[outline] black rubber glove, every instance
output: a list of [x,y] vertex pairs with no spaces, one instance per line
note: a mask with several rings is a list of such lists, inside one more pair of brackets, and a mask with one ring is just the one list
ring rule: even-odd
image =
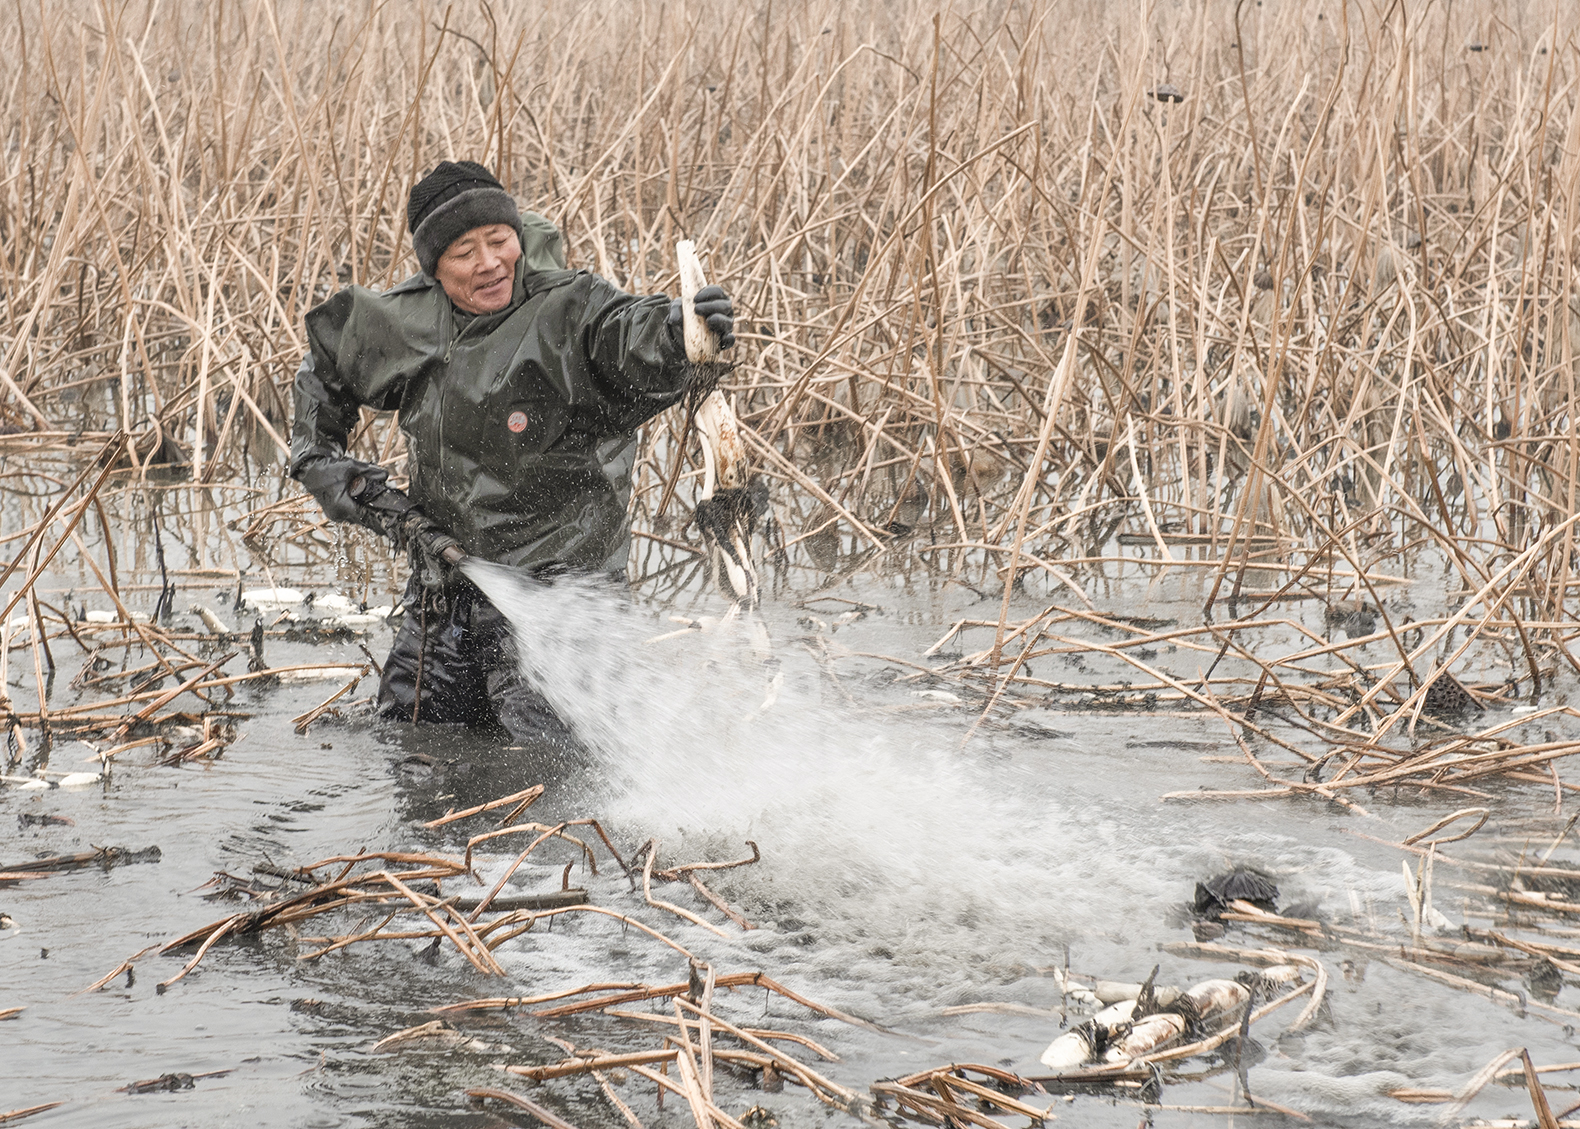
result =
[[[721,349],[732,348],[736,342],[733,333],[733,304],[721,286],[709,285],[696,293],[693,304],[694,311],[703,318],[711,331],[717,336]],[[683,322],[682,299],[676,298],[671,301],[666,323],[677,340],[683,340]]]
[[424,587],[433,590],[443,589],[452,568],[467,556],[457,540],[424,516],[419,509],[413,508],[400,523],[405,541],[410,548],[412,565]]
[[386,472],[380,467],[370,467],[350,480],[346,492],[357,508],[357,520],[367,526],[381,530],[394,545],[397,552],[405,551],[407,545],[403,521],[416,508],[404,492],[388,485]]
[[449,569],[466,556],[458,541],[426,517],[404,492],[388,486],[383,479],[370,476],[357,476],[349,486],[348,493],[377,523],[393,541],[397,551],[406,550],[410,552],[413,567],[425,587],[433,589],[443,588]]

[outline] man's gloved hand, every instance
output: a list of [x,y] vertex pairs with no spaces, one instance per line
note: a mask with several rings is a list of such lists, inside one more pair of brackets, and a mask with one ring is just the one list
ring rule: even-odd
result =
[[[718,338],[721,350],[731,348],[735,343],[733,332],[733,304],[723,289],[717,285],[709,285],[698,291],[694,298],[693,307],[696,313],[704,319],[709,328]],[[683,316],[682,299],[676,298],[671,301],[666,323],[678,341],[682,337]]]
[[458,541],[442,528],[429,520],[404,492],[388,486],[380,468],[371,468],[368,473],[356,476],[348,485],[347,493],[379,525],[394,544],[397,552],[405,550],[410,552],[413,568],[426,588],[435,589],[443,587],[449,569],[467,556]]
[[407,540],[405,526],[406,513],[400,511],[379,509],[367,506],[366,511],[392,545],[397,554],[407,550]]
[[437,590],[443,587],[452,567],[467,556],[457,540],[431,521],[414,506],[400,520],[401,536],[396,543],[403,541],[410,548],[413,567],[424,587]]

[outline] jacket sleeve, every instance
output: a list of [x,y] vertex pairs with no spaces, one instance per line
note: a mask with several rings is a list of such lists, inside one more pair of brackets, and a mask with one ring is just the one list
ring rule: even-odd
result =
[[600,399],[605,433],[614,434],[630,431],[680,400],[692,374],[683,348],[667,325],[670,300],[664,295],[635,296],[622,291],[602,279],[592,279],[592,292],[587,296],[582,341]]
[[[372,485],[383,485],[389,476],[384,468],[351,457],[346,450],[346,440],[357,424],[364,401],[341,375],[336,363],[337,346],[353,299],[345,290],[308,314],[310,350],[303,358],[294,381],[295,414],[292,431],[292,458],[289,474],[313,494],[330,520],[358,523],[382,534],[387,531],[376,515],[350,496],[349,487],[359,475]],[[387,405],[375,402],[366,406],[383,410]]]

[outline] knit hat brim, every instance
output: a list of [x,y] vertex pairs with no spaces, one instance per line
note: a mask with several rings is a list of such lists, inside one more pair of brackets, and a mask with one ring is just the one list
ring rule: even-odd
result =
[[455,240],[474,228],[496,224],[506,224],[521,232],[520,215],[514,198],[501,189],[481,187],[465,191],[446,201],[427,214],[412,235],[413,248],[423,272],[431,278],[436,276],[437,263],[444,252]]

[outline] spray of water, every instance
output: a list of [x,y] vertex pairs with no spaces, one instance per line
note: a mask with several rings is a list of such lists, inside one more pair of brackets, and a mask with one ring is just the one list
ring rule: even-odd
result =
[[[781,641],[766,667],[747,629],[729,624],[649,643],[672,628],[606,588],[572,582],[542,585],[506,568],[473,562],[466,573],[515,625],[523,668],[585,745],[595,765],[596,806],[631,835],[660,837],[668,860],[738,855],[742,839],[762,847],[765,865],[730,875],[731,893],[771,919],[814,927],[821,939],[865,937],[889,947],[1029,964],[1056,962],[1060,941],[1078,931],[1122,932],[1125,903],[1162,900],[1176,883],[1146,866],[1114,867],[1116,851],[1135,858],[1159,851],[1134,842],[1126,820],[1092,807],[1093,800],[1003,761],[960,753],[963,724],[866,713],[837,697],[804,647]],[[775,672],[784,675],[776,701],[763,708]]]
[[[892,709],[909,694],[856,706],[835,691],[790,624],[774,624],[776,663],[766,669],[748,631],[723,627],[648,643],[676,627],[607,588],[577,583],[538,584],[497,566],[469,564],[466,573],[515,624],[524,671],[569,723],[588,752],[587,784],[577,803],[608,818],[627,842],[657,835],[665,862],[738,857],[745,838],[760,843],[762,864],[714,876],[724,893],[764,927],[736,942],[777,954],[776,967],[813,965],[831,975],[816,985],[820,999],[899,1023],[936,1023],[938,1005],[991,998],[1060,1007],[1055,980],[1031,972],[1063,964],[1068,943],[1076,970],[1136,980],[1162,959],[1157,942],[1188,938],[1169,912],[1188,898],[1195,879],[1231,862],[1257,862],[1278,876],[1286,900],[1312,895],[1336,912],[1353,896],[1388,907],[1397,896],[1398,872],[1369,868],[1312,824],[1297,826],[1265,805],[1232,813],[1220,807],[1157,804],[1158,775],[1182,759],[1167,751],[1146,764],[1123,740],[1094,740],[1099,718],[1062,747],[981,733],[961,752],[970,710],[949,719]],[[1440,1043],[1423,1044],[1425,1059],[1379,1064],[1352,1032],[1313,1034],[1304,1051],[1260,1070],[1257,1091],[1313,1109],[1367,1110],[1386,1121],[1397,1103],[1377,1097],[1406,1077],[1427,1077]],[[1018,1059],[1030,1071],[1053,1026],[993,1019],[959,1031],[937,1055]],[[1162,975],[1179,983],[1221,971],[1175,959]],[[1423,999],[1422,1012],[1399,1019],[1401,1033],[1443,1024]],[[1469,1033],[1453,1060],[1474,1068],[1484,1039]],[[1178,731],[1182,723],[1159,718],[1145,727],[1151,737]],[[774,671],[785,675],[777,701],[762,709]],[[1398,1011],[1398,989],[1380,979],[1378,992]],[[1360,1001],[1370,1031],[1381,1002]]]

